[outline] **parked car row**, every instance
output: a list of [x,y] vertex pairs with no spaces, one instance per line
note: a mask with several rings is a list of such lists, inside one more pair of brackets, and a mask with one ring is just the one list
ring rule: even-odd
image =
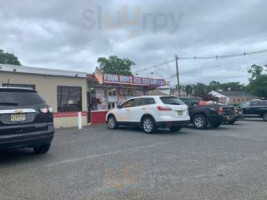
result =
[[[148,134],[153,133],[159,128],[168,128],[172,131],[178,131],[192,123],[196,129],[203,129],[211,127],[216,128],[225,123],[232,124],[241,117],[262,117],[264,121],[267,121],[267,101],[258,101],[246,102],[237,107],[217,104],[208,104],[200,102],[200,98],[180,98],[173,96],[144,96],[132,98],[108,112],[106,116],[106,121],[109,129],[115,129],[119,126],[124,126],[141,127]],[[11,148],[31,147],[37,154],[45,153],[49,151],[54,135],[53,115],[52,110],[38,94],[35,90],[22,88],[0,88],[0,149]]]
[[172,96],[144,96],[142,97],[136,97],[128,100],[116,108],[109,111],[106,116],[107,125],[109,129],[115,129],[119,126],[124,126],[141,127],[147,133],[153,133],[159,128],[169,128],[173,131],[179,131],[183,127],[187,126],[192,122],[193,127],[197,129],[216,128],[224,124],[232,125],[238,120],[244,117],[261,117],[267,122],[267,101],[262,101],[248,102],[241,104],[239,108],[229,105],[224,105],[216,103],[204,102],[199,98],[180,98]]
[[226,121],[234,123],[237,118],[234,107],[230,106],[212,105],[207,105],[199,106],[199,98],[179,98],[172,96],[144,96],[142,97],[136,97],[130,99],[116,108],[109,111],[106,116],[107,125],[111,129],[115,129],[119,126],[126,126],[141,127],[147,133],[153,133],[159,128],[169,128],[173,131],[179,131],[183,126],[188,126],[191,122],[196,129],[204,129],[208,127],[212,127],[217,128]]

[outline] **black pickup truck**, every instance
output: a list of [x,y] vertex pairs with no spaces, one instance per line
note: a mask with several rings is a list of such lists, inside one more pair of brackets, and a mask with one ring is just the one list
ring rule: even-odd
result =
[[245,102],[239,105],[238,109],[242,112],[244,118],[254,118],[258,117],[263,118],[264,121],[267,121],[267,100],[263,100],[261,101],[255,101]]
[[229,106],[217,105],[199,105],[200,99],[201,98],[178,98],[182,101],[189,107],[189,112],[191,120],[191,122],[196,129],[204,129],[208,127],[216,128],[226,122],[233,121],[235,122],[236,118],[234,107]]

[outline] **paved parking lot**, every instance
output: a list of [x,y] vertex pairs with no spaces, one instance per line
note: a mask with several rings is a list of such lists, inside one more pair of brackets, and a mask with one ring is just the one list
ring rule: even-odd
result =
[[267,123],[255,120],[256,121],[243,121],[233,126],[223,126],[219,129],[205,130],[201,131],[187,128],[180,133],[176,134],[163,130],[153,135],[147,135],[138,130],[120,129],[116,131],[108,131],[105,126],[93,126],[81,131],[73,130],[58,130],[51,151],[46,155],[34,155],[29,149],[0,152],[0,199],[6,200],[31,199],[71,200],[96,199],[180,199],[185,200],[206,199],[210,200],[225,199],[243,199],[263,200],[267,199]]

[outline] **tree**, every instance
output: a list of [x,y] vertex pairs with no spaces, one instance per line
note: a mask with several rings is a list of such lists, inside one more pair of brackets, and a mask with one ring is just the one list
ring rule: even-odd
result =
[[243,91],[245,86],[239,82],[231,82],[223,83],[221,84],[220,82],[212,81],[209,84],[209,92],[213,90],[220,90],[218,89],[225,91],[229,90],[230,89],[232,91]]
[[262,75],[254,80],[252,80],[248,86],[248,88],[249,92],[250,92],[255,95],[259,97],[263,97],[267,98],[267,75],[265,74]]
[[250,83],[248,85],[246,88],[247,91],[259,97],[267,97],[267,75],[265,74],[263,74],[263,67],[262,67],[258,65],[252,65],[250,70],[247,72],[251,74],[251,78],[249,78]]
[[251,74],[251,79],[250,77],[249,81],[252,81],[258,78],[262,75],[263,71],[263,67],[262,67],[258,65],[255,64],[251,66],[251,67],[248,71],[249,74]]
[[21,65],[20,61],[18,59],[14,54],[5,52],[4,51],[0,49],[0,64],[6,64],[17,65]]
[[204,98],[208,92],[208,88],[207,85],[206,85],[202,83],[197,83],[197,84],[193,86],[193,95],[195,96]]
[[103,57],[100,57],[97,62],[98,62],[100,66],[99,66],[101,70],[103,70],[104,73],[111,74],[128,75],[128,76],[132,75],[131,68],[131,67],[136,64],[132,61],[128,59],[124,58],[123,59],[119,58],[116,56],[110,56],[108,59]]

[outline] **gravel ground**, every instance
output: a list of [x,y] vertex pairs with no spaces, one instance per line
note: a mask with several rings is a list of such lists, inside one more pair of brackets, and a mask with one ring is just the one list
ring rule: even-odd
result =
[[191,128],[185,128],[179,133],[174,133],[164,130],[152,135],[146,135],[142,131],[124,128],[114,131],[110,131],[104,126],[92,126],[80,131],[74,130],[58,130],[49,153],[45,155],[34,155],[30,149],[4,151],[0,152],[0,200],[40,199],[55,200],[118,199],[141,199],[148,200],[152,199],[211,200],[233,200],[238,199],[267,200],[267,123],[260,120],[241,121],[232,126],[223,126],[217,129],[203,130],[195,130]]

